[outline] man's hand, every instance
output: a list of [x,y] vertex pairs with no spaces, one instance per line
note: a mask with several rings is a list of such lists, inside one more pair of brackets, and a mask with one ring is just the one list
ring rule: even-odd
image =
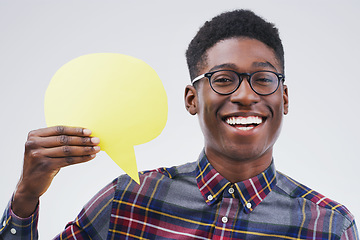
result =
[[100,140],[95,137],[90,137],[91,131],[87,129],[69,127],[58,126],[48,128],[40,129],[30,132],[25,146],[24,162],[22,175],[17,187],[12,204],[12,209],[17,216],[22,217],[29,217],[35,210],[41,195],[46,192],[52,181],[61,168],[67,166],[88,161],[94,158],[100,150],[99,144]]

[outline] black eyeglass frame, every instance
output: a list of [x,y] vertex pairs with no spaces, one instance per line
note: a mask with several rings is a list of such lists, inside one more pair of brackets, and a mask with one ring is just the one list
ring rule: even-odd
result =
[[[238,89],[241,84],[243,80],[243,76],[247,76],[247,80],[251,88],[255,93],[259,95],[264,96],[270,95],[277,91],[279,87],[280,83],[280,81],[284,82],[285,80],[285,75],[280,73],[275,72],[266,70],[257,71],[250,74],[251,73],[239,73],[233,70],[229,70],[223,69],[225,70],[219,70],[205,73],[193,79],[191,82],[194,85],[195,82],[200,80],[205,77],[207,78],[211,87],[213,91],[221,95],[229,95],[233,93]],[[212,75],[221,71],[229,71],[234,73],[238,76],[239,80],[237,87],[235,89],[228,93],[221,93],[215,90],[212,84],[210,78],[211,80]],[[257,92],[253,87],[250,80],[253,75],[260,72],[268,72],[272,73],[276,75],[278,79],[278,83],[276,88],[273,92],[266,94],[262,94]]]

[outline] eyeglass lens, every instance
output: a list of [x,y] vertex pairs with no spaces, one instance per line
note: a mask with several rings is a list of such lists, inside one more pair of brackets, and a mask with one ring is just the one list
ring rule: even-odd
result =
[[[222,94],[226,94],[230,93],[234,91],[238,88],[240,79],[238,75],[232,71],[224,70],[216,72],[211,76],[210,81],[212,86],[215,91]],[[264,95],[271,94],[277,89],[279,81],[277,76],[275,73],[269,72],[263,71],[265,72],[257,72],[252,74],[250,80],[250,86],[256,93]],[[245,79],[250,77],[244,74],[245,75],[241,75],[242,79],[247,80]]]

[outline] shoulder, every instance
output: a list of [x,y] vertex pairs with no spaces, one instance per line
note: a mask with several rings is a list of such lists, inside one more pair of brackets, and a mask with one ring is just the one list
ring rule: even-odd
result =
[[146,175],[153,172],[157,172],[165,175],[170,178],[177,178],[187,176],[192,176],[195,172],[197,164],[197,162],[192,162],[181,165],[170,167],[164,167],[146,171],[140,172],[140,176],[142,175]]
[[354,220],[354,217],[348,209],[343,205],[335,201],[330,199],[316,191],[302,184],[290,177],[278,171],[277,172],[277,188],[284,193],[290,197],[296,199],[300,200],[304,200],[308,202],[312,205],[333,212],[333,214],[340,215],[347,220],[350,225]]
[[167,185],[176,184],[180,182],[187,181],[196,181],[195,177],[196,171],[197,162],[192,162],[181,165],[170,167],[163,167],[151,170],[148,170],[139,172],[140,185],[136,184],[129,176],[125,174],[118,177],[116,181],[117,186],[116,189],[118,190],[137,191],[141,188],[148,187],[155,184],[160,185]]

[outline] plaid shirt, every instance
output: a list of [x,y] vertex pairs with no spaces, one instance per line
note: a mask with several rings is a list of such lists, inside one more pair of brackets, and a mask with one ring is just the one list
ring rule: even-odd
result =
[[[177,167],[159,169],[141,173],[141,185],[137,185],[126,175],[121,176],[103,189],[86,205],[75,220],[67,225],[65,230],[56,239],[160,239],[339,239],[359,239],[354,219],[346,208],[301,184],[281,173],[276,171],[273,163],[262,173],[250,179],[233,184],[221,176],[209,163],[203,152],[198,161]],[[4,225],[0,230],[0,238],[9,239],[37,239],[36,227],[38,216],[38,209],[30,218],[20,219],[12,213],[9,206],[6,210],[3,219]]]

